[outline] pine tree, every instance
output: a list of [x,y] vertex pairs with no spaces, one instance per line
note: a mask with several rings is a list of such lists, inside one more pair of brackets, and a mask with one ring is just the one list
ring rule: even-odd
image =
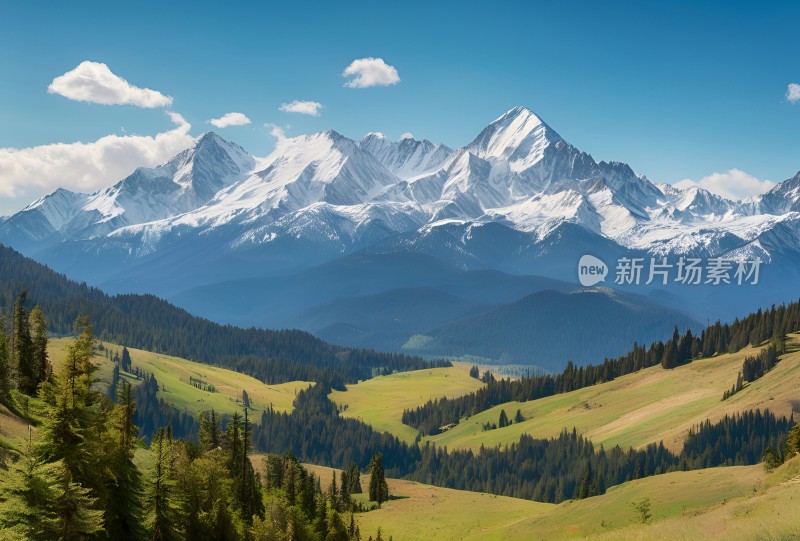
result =
[[92,464],[92,454],[87,447],[99,443],[92,440],[90,432],[96,426],[97,414],[93,407],[99,398],[96,392],[92,390],[93,374],[96,368],[91,363],[94,346],[93,328],[87,318],[79,318],[76,322],[75,327],[77,339],[66,346],[67,355],[49,393],[53,400],[42,428],[39,446],[39,452],[44,460],[48,462],[63,461],[71,476],[81,482],[87,481],[90,470],[96,470],[96,464]]
[[120,361],[121,369],[125,372],[132,373],[132,360],[129,352],[126,347],[123,347],[122,354]]
[[331,503],[331,507],[334,509],[338,509],[339,507],[340,494],[337,485],[337,475],[335,469],[332,473],[332,479],[328,489],[328,498]]
[[334,510],[332,510],[328,525],[328,531],[323,541],[350,541],[350,537],[348,534],[347,529],[339,513]]
[[11,363],[9,346],[5,328],[5,319],[0,315],[0,403],[8,404],[10,399],[11,383]]
[[498,424],[498,427],[501,428],[505,427],[509,425],[509,421],[504,409],[502,409],[500,413]]
[[348,490],[347,490],[349,494],[361,494],[363,491],[361,485],[360,474],[360,470],[357,463],[351,462],[350,466],[349,466],[347,475],[348,485]]
[[27,291],[23,290],[17,298],[13,310],[13,329],[12,336],[13,364],[16,371],[17,385],[20,391],[29,395],[35,394],[37,388],[36,373],[33,356],[33,346],[30,331],[30,323],[27,309],[25,305],[27,298]]
[[124,381],[119,384],[118,394],[119,402],[112,410],[110,428],[111,448],[108,461],[113,471],[106,512],[106,531],[110,538],[117,540],[129,539],[133,540],[142,538],[144,534],[143,519],[143,504],[142,499],[143,485],[141,475],[133,460],[136,447],[138,430],[134,423],[136,408],[131,385]]
[[209,412],[203,412],[200,417],[199,443],[204,451],[215,449],[221,446],[221,442],[219,420],[216,415],[214,408]]
[[45,464],[34,452],[32,442],[29,437],[26,449],[8,473],[3,476],[0,487],[0,531],[5,532],[12,538],[12,534],[21,539],[44,540],[57,538],[60,533],[57,516],[53,510],[58,482],[57,471],[61,464]]
[[327,501],[324,494],[319,493],[317,500],[317,505],[316,518],[313,525],[313,529],[318,539],[325,539],[328,531],[328,522],[327,517],[328,513],[327,506]]
[[377,502],[379,506],[389,499],[388,485],[385,479],[382,453],[376,453],[372,458],[370,464],[369,500]]
[[675,347],[671,341],[666,344],[663,355],[661,361],[662,368],[666,369],[670,369],[676,367],[676,361],[677,353]]
[[678,363],[684,363],[688,362],[692,360],[692,344],[694,339],[691,330],[687,330],[687,333],[680,340],[678,345],[677,356],[676,358]]
[[112,372],[112,377],[111,382],[109,386],[107,395],[112,402],[117,402],[118,396],[118,388],[120,384],[120,375],[119,364],[115,362]]
[[786,459],[790,458],[800,453],[800,424],[797,424],[790,430],[787,436],[786,443]]
[[48,341],[47,326],[47,322],[41,309],[37,304],[31,312],[29,320],[29,325],[31,334],[32,364],[34,380],[36,388],[51,376],[52,371],[49,360],[47,350]]
[[163,428],[159,428],[151,444],[150,450],[154,458],[154,464],[146,498],[147,522],[150,541],[168,541],[181,538],[178,534],[177,513],[172,499],[174,488],[172,456],[173,455],[172,442]]
[[514,422],[516,423],[520,423],[524,421],[524,418],[522,414],[520,409],[518,409],[515,415]]
[[63,462],[59,461],[49,465],[57,479],[55,498],[51,508],[57,515],[59,535],[57,539],[79,541],[89,536],[103,531],[103,511],[95,508],[96,499],[91,496],[90,490],[73,481],[71,472]]

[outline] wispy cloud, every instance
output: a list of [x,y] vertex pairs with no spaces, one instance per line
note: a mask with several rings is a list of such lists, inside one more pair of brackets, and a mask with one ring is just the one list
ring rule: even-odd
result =
[[320,116],[319,108],[320,110],[322,108],[322,104],[315,101],[307,101],[295,100],[291,102],[282,104],[279,109],[280,111],[310,115],[311,116]]
[[776,185],[771,180],[759,179],[752,175],[741,170],[735,168],[723,173],[715,172],[697,181],[690,179],[684,179],[674,185],[680,188],[687,188],[693,186],[698,186],[723,197],[734,200],[740,199],[765,193]]
[[353,77],[345,83],[344,87],[355,88],[365,88],[375,86],[387,86],[397,84],[400,80],[398,72],[396,68],[387,64],[382,58],[376,58],[368,57],[354,60],[343,72],[343,77]]
[[132,105],[145,108],[152,108],[165,107],[172,104],[172,98],[154,90],[135,86],[112,72],[106,64],[89,61],[84,61],[75,68],[54,79],[48,87],[48,93],[57,94],[72,100],[109,105]]
[[270,130],[270,134],[277,139],[277,142],[280,143],[284,141],[286,137],[284,130],[279,126],[275,124],[270,123],[266,123],[262,126]]
[[189,133],[191,126],[181,115],[167,111],[168,115],[176,128],[151,136],[127,135],[109,135],[92,142],[58,143],[18,149],[12,148],[0,148],[0,196],[11,198],[26,198],[29,202],[60,187],[82,192],[91,192],[113,184],[131,173],[139,166],[154,166],[164,162],[194,143],[194,139]]
[[787,101],[794,103],[800,101],[800,84],[794,83],[790,83],[787,88],[786,97]]
[[401,140],[408,139],[413,139],[414,137],[412,133],[410,132],[406,132],[402,134],[401,133],[400,138]]
[[251,123],[251,121],[245,114],[238,112],[229,112],[221,117],[209,120],[212,125],[220,129],[232,126],[243,126]]

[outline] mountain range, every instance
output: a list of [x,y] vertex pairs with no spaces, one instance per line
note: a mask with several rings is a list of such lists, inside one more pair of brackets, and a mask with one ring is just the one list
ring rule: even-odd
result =
[[[611,330],[620,341],[630,343],[634,337],[664,338],[676,323],[684,324],[751,311],[755,307],[797,298],[800,255],[800,173],[761,196],[734,202],[697,187],[685,188],[653,183],[624,163],[599,161],[571,145],[531,110],[516,106],[489,124],[467,145],[458,149],[410,138],[394,142],[375,132],[356,142],[332,130],[279,141],[271,155],[260,159],[211,132],[199,137],[193,146],[159,167],[139,169],[113,186],[93,194],[78,194],[60,189],[0,222],[0,241],[65,274],[112,292],[156,293],[205,317],[230,324],[303,328],[350,345],[402,350],[412,344],[430,344],[415,353],[467,354],[444,330],[468,321],[474,327],[498,325],[497,313],[513,314],[534,340],[549,331],[541,307],[570,306],[576,329],[601,313],[596,294],[634,314],[659,307],[665,317],[647,331],[626,316],[626,329]],[[758,286],[663,285],[617,286],[611,276],[589,295],[578,295],[577,262],[584,253],[598,256],[612,268],[619,257],[760,258],[764,263]],[[547,347],[534,357],[548,366],[565,361],[567,353]],[[523,361],[524,346],[513,353],[488,347],[487,358]],[[546,291],[558,293],[546,303],[531,301]]]

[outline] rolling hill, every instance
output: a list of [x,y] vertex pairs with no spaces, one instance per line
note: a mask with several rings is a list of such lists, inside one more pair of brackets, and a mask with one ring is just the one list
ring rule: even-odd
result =
[[[422,439],[450,449],[470,449],[476,451],[483,447],[503,446],[518,442],[522,433],[538,438],[556,437],[564,428],[574,428],[597,444],[639,447],[662,440],[669,449],[679,451],[690,428],[708,419],[716,421],[728,414],[759,408],[768,409],[778,416],[790,416],[800,409],[796,390],[800,377],[800,334],[791,334],[788,344],[789,351],[774,369],[725,401],[720,400],[735,382],[745,357],[755,354],[760,348],[746,348],[736,353],[697,360],[670,370],[656,366],[603,383],[565,393],[526,402],[507,402],[467,418],[443,433]],[[339,404],[348,404],[346,414],[407,439],[415,437],[414,430],[398,421],[404,409],[422,405],[433,393],[422,393],[430,380],[429,371],[415,371],[349,385],[347,392],[336,392],[331,397]],[[497,423],[501,409],[511,418],[519,408],[525,420],[503,428],[483,431],[484,423]],[[461,386],[461,394],[467,394],[467,386]],[[392,400],[395,395],[404,399]]]
[[[795,458],[772,472],[766,472],[761,465],[713,468],[686,472],[675,472],[628,482],[608,490],[607,494],[582,500],[571,500],[555,505],[475,492],[447,489],[399,479],[388,479],[390,493],[396,496],[379,509],[355,515],[361,531],[376,531],[378,527],[395,538],[411,541],[443,540],[502,541],[559,540],[656,540],[671,539],[683,541],[710,539],[742,541],[784,539],[795,539],[800,532],[795,502],[800,495],[800,458]],[[646,498],[650,500],[652,519],[645,525],[632,505]],[[309,470],[319,476],[325,491],[335,469],[308,465]],[[253,462],[257,469],[261,467],[261,456],[253,456]]]
[[[181,411],[186,411],[197,418],[201,412],[213,409],[224,416],[242,411],[243,390],[247,393],[251,407],[256,412],[270,407],[277,411],[291,412],[298,391],[306,388],[314,382],[295,381],[278,384],[266,384],[250,376],[215,366],[198,363],[184,359],[133,348],[129,348],[133,366],[155,376],[159,384],[158,398]],[[113,360],[105,355],[106,350],[119,355],[123,346],[111,343],[102,343],[103,348],[95,351],[93,361],[98,368],[98,384],[108,386],[114,364]],[[71,338],[50,339],[48,351],[55,370],[59,367],[66,355],[66,347],[72,340]],[[136,385],[141,381],[131,374],[122,372],[121,376],[132,385]],[[214,389],[210,391],[192,384],[193,380],[202,383],[202,387]]]

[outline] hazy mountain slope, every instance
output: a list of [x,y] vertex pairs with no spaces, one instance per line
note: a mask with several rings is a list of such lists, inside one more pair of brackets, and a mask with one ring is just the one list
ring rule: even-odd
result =
[[287,275],[235,280],[189,290],[170,299],[191,311],[219,321],[231,323],[269,325],[281,322],[288,326],[302,326],[304,315],[312,308],[331,301],[378,294],[397,289],[432,288],[475,304],[493,304],[513,301],[533,292],[548,289],[567,291],[574,287],[568,283],[534,276],[517,276],[494,271],[465,271],[432,256],[391,252],[377,254],[362,252],[297,273]]
[[4,246],[0,246],[0,308],[7,317],[21,286],[29,289],[28,301],[31,306],[39,305],[47,316],[50,331],[61,336],[72,333],[74,320],[80,316],[89,316],[100,339],[228,368],[252,375],[266,381],[278,382],[295,380],[316,381],[328,380],[339,387],[346,381],[371,376],[373,366],[400,369],[425,367],[420,359],[349,349],[331,345],[305,332],[285,330],[276,331],[251,328],[246,329],[220,325],[193,315],[151,295],[130,295],[110,296],[85,284],[79,284]]
[[668,337],[676,324],[681,329],[699,326],[690,317],[637,296],[626,295],[602,288],[565,293],[550,291],[535,293],[518,301],[491,311],[448,324],[425,333],[428,339],[414,340],[412,352],[443,355],[476,355],[512,363],[535,364],[549,370],[558,370],[569,360],[579,363],[597,362],[629,350],[633,341],[648,343]]

